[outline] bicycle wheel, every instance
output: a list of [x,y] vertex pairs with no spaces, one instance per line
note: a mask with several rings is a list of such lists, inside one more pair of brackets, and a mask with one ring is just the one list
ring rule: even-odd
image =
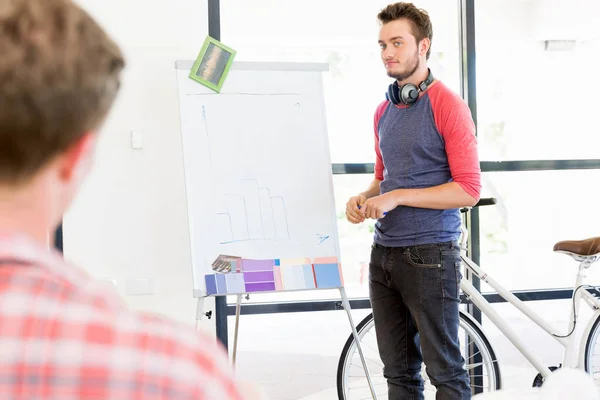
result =
[[586,372],[592,376],[595,382],[596,386],[600,386],[600,315],[593,324],[587,339],[585,349],[584,367]]
[[[478,325],[461,311],[459,326],[459,335],[461,346],[461,351],[466,361],[465,366],[471,376],[471,385],[473,394],[482,392],[500,390],[501,382],[499,366],[496,356],[489,342]],[[353,335],[351,333],[342,351],[338,365],[337,377],[338,400],[372,399],[371,394],[363,367]],[[387,399],[387,382],[383,375],[383,366],[378,351],[372,314],[370,314],[358,324],[357,329],[366,363],[378,400]],[[423,365],[422,372],[425,383],[425,399],[435,399],[436,388],[430,383]]]

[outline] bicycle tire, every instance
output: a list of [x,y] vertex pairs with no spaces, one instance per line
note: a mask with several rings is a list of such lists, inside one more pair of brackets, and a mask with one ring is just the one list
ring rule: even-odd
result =
[[[460,325],[467,333],[475,335],[476,346],[484,347],[479,352],[486,355],[489,372],[491,379],[491,383],[488,391],[493,391],[501,389],[501,375],[498,361],[494,351],[489,341],[478,324],[473,321],[461,310],[460,313]],[[346,394],[346,373],[349,369],[349,362],[348,357],[351,350],[356,353],[356,347],[353,334],[350,334],[344,346],[338,362],[337,375],[337,391],[339,400],[350,400]],[[358,324],[356,328],[358,335],[362,340],[369,331],[374,328],[372,312]],[[377,393],[377,398],[387,398],[387,388],[385,394],[381,396]],[[429,390],[436,391],[431,384],[430,384]],[[370,399],[370,390],[368,396],[361,396],[361,397]],[[366,351],[363,345],[363,353]],[[365,383],[366,386],[366,377],[364,377]],[[370,375],[372,373],[369,367]],[[360,368],[363,368],[361,363]]]
[[[600,335],[600,316],[598,316],[593,324],[591,329],[586,340],[584,359],[584,367],[586,372],[591,375],[594,380],[600,382],[600,365],[597,365],[595,369],[592,364],[593,361],[594,349],[598,344],[598,339]],[[600,351],[600,347],[598,350]]]

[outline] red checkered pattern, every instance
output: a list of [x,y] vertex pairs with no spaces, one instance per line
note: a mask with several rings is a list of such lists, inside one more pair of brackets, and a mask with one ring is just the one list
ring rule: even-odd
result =
[[37,246],[25,237],[0,236],[0,399],[141,399],[243,400],[234,382],[225,350],[211,337],[205,336],[191,328],[159,317],[129,312],[117,294],[79,269],[65,263],[60,256]]

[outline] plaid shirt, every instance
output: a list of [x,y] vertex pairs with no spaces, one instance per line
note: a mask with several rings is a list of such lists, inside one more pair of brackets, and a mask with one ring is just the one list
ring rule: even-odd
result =
[[27,238],[0,234],[0,399],[55,399],[60,400],[83,399],[148,399],[243,400],[234,381],[226,354],[215,339],[197,332],[192,328],[163,318],[128,311],[122,299],[103,284],[91,278],[81,270],[66,264],[60,255],[39,247]]

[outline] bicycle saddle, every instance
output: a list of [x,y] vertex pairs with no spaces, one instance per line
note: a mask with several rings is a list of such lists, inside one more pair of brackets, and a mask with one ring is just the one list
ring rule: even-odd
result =
[[589,256],[598,255],[600,252],[600,237],[589,238],[589,239],[574,241],[563,241],[556,243],[554,247],[554,251],[559,251],[571,253],[581,256]]

